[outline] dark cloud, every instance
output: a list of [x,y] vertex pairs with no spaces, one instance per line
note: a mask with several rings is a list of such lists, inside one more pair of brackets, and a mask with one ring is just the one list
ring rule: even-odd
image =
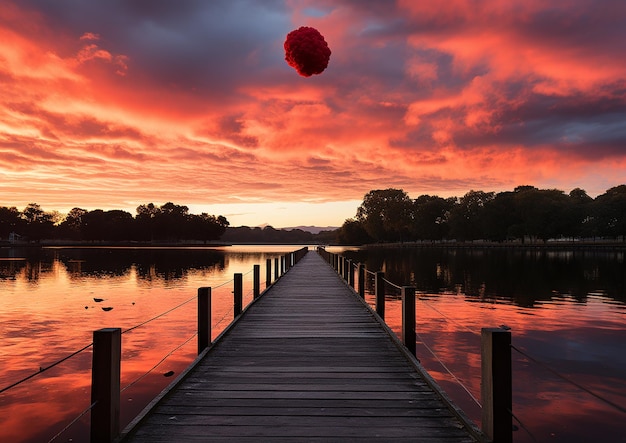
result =
[[44,12],[49,21],[60,28],[71,31],[77,39],[88,32],[99,36],[102,44],[117,54],[128,56],[129,76],[154,81],[165,87],[175,86],[195,91],[199,94],[214,93],[231,93],[238,79],[249,78],[255,70],[262,70],[282,56],[273,52],[274,42],[281,40],[290,26],[287,13],[281,1],[256,2],[251,0],[234,2],[229,0],[196,1],[103,0],[85,1],[75,0],[59,3],[40,0],[26,0],[25,4]]

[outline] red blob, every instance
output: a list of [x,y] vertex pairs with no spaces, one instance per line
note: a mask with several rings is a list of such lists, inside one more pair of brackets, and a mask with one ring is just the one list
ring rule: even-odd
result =
[[285,59],[289,65],[293,67],[301,76],[308,77],[314,74],[320,74],[327,68],[331,52],[323,36],[315,28],[302,26],[299,29],[289,32],[284,43],[285,55]]

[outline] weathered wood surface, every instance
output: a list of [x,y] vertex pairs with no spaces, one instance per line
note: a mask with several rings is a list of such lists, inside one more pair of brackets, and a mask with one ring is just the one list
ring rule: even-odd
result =
[[164,397],[123,441],[142,442],[180,442],[191,441],[236,442],[366,441],[473,442],[471,435],[425,382],[370,312],[333,270],[315,252],[310,252],[244,313],[242,320],[220,340],[178,386]]

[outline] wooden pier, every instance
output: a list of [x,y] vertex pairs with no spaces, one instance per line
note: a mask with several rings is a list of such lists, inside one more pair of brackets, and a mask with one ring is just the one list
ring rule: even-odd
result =
[[419,365],[366,304],[318,254],[310,251],[301,261],[259,297],[228,330],[224,332],[170,388],[159,396],[121,435],[123,442],[169,442],[204,441],[219,442],[385,441],[402,442],[472,442],[482,440],[481,433],[457,410],[449,405],[446,398]]

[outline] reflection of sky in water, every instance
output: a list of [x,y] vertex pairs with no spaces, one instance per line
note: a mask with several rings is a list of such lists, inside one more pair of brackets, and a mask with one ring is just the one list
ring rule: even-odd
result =
[[[37,249],[20,251],[19,259],[3,256],[17,253],[11,249],[0,249],[4,259],[0,261],[0,360],[3,369],[0,373],[0,389],[39,370],[91,343],[93,331],[105,327],[120,327],[124,331],[191,299],[186,305],[156,320],[122,335],[121,387],[126,388],[122,393],[121,413],[123,426],[140,412],[151,399],[176,377],[164,377],[165,372],[174,371],[177,376],[196,356],[197,287],[212,286],[212,335],[214,339],[233,318],[232,281],[234,273],[244,273],[244,305],[252,299],[252,265],[261,264],[261,289],[265,289],[265,260],[296,249],[290,246],[210,250],[197,248],[164,251],[132,249]],[[0,395],[0,441],[47,441],[86,409],[90,404],[91,348],[63,363]],[[88,439],[89,413],[60,437],[58,441],[84,441]],[[190,337],[188,342],[144,378],[134,382]]]
[[[493,256],[485,253],[443,255],[439,251],[429,258],[393,254],[394,259],[374,257],[373,264],[383,264],[391,281],[423,282],[417,304],[418,355],[425,367],[473,420],[480,421],[480,409],[421,343],[422,339],[476,398],[480,399],[480,328],[504,325],[511,327],[513,345],[567,377],[615,403],[626,405],[626,317],[623,256],[590,254],[584,260],[577,254],[529,254]],[[91,342],[92,331],[104,327],[130,328],[194,297],[199,286],[213,286],[213,338],[232,320],[232,275],[236,272],[244,273],[244,295],[250,300],[252,265],[261,264],[261,285],[264,289],[266,258],[273,258],[296,247],[252,247],[170,250],[105,249],[90,250],[60,249],[28,251],[0,250],[0,323],[2,342],[0,349],[0,388],[52,363]],[[599,434],[603,441],[623,441],[623,415],[552,374],[513,350],[514,382],[514,412],[539,441],[570,442],[597,440]],[[89,350],[16,388],[0,395],[0,441],[13,441],[31,435],[30,441],[46,441],[89,406],[91,354]],[[180,309],[122,336],[122,387],[126,387],[196,332],[196,304],[194,300]],[[194,338],[151,373],[122,392],[122,423],[127,423],[172,379],[162,375],[170,370],[178,374],[195,358],[197,342]],[[84,441],[89,420],[88,414],[59,441]],[[400,302],[390,296],[385,314],[392,328],[399,332]],[[514,434],[516,443],[532,441],[522,429]]]
[[[538,303],[535,308],[521,308],[504,299],[482,302],[461,293],[448,292],[433,294],[418,294],[417,310],[418,356],[425,367],[457,404],[479,425],[481,419],[479,407],[430,352],[429,348],[434,351],[439,359],[465,386],[476,399],[480,402],[480,328],[505,325],[511,328],[513,345],[554,370],[597,394],[621,406],[626,407],[626,329],[624,306],[600,295],[590,295],[583,304],[571,297]],[[512,354],[514,376],[513,399],[514,413],[538,441],[572,442],[605,441],[623,441],[623,414],[532,362],[513,349]],[[399,334],[401,327],[401,301],[388,297],[385,317],[394,331]],[[520,429],[514,436],[514,442],[533,442],[527,433]],[[375,301],[371,294],[366,299],[373,305]]]

